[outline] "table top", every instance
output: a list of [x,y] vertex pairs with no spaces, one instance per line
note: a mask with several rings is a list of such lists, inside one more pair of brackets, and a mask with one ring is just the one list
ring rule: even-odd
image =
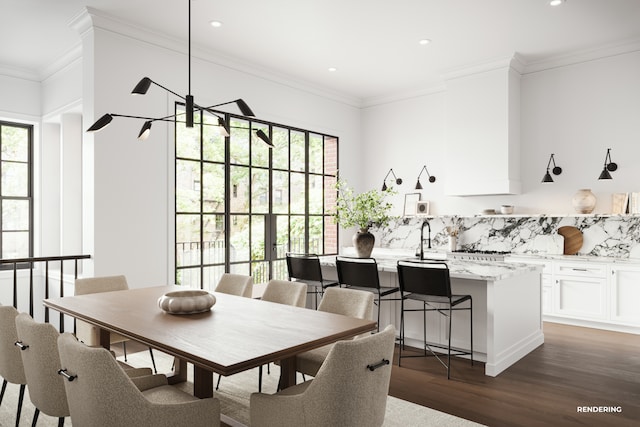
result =
[[145,344],[204,368],[223,375],[230,375],[274,361],[292,357],[299,353],[375,329],[376,322],[248,298],[213,292],[217,300],[210,312],[185,315],[175,315],[166,313],[158,307],[157,300],[166,292],[189,289],[181,286],[160,286],[49,299],[44,300],[45,306]]

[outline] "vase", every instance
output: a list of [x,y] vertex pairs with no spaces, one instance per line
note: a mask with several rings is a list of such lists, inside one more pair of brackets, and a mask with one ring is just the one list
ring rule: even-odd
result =
[[457,236],[449,236],[448,239],[448,248],[450,252],[456,251],[457,249]]
[[352,239],[353,245],[357,254],[358,258],[366,258],[370,257],[375,243],[375,236],[366,229],[361,229],[355,233]]
[[596,203],[596,198],[590,189],[581,189],[572,197],[572,205],[574,209],[577,213],[581,213],[586,214],[590,213],[594,210]]

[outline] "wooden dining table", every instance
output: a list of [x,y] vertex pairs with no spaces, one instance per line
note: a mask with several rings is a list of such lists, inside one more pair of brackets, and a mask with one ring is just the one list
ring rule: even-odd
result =
[[302,308],[214,292],[216,303],[209,311],[193,314],[169,314],[158,307],[158,299],[167,292],[186,289],[180,286],[158,286],[119,291],[90,294],[43,300],[45,306],[96,326],[100,328],[100,344],[109,349],[109,334],[114,332],[175,357],[176,362],[173,375],[169,377],[171,384],[187,380],[186,371],[188,362],[194,366],[194,395],[203,398],[213,396],[213,372],[227,376],[280,360],[281,372],[281,387],[286,388],[296,383],[296,355],[343,339],[347,339],[375,329],[376,322]]

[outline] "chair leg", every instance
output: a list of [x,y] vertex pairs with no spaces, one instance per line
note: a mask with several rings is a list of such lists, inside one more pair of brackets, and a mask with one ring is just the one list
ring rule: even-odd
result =
[[153,367],[155,375],[156,373],[157,375],[157,370],[154,358],[153,352],[151,347],[149,347],[149,351]]
[[259,376],[258,383],[259,381],[258,388],[258,392],[261,393],[262,391],[262,383],[263,367],[261,364],[259,367]]
[[58,427],[62,427],[64,426],[65,418],[63,417],[59,417],[58,423]]
[[398,350],[398,367],[401,367],[402,350],[404,343],[404,299],[402,299],[401,302],[401,307],[400,328],[400,340]]
[[218,390],[219,388],[220,383],[222,376],[223,375],[219,375],[218,382],[217,380],[216,388],[214,389]]
[[473,366],[474,362],[473,355],[473,303],[471,298],[470,300],[470,347],[471,345],[470,351],[471,365]]
[[447,373],[447,377],[448,381],[450,379],[451,357],[451,343],[452,321],[452,308],[450,304],[449,307],[449,326],[448,331],[449,329],[448,340],[448,352]]
[[379,333],[380,329],[380,316],[381,308],[380,297],[378,297],[378,309],[377,326],[377,330]]
[[127,362],[127,355],[126,346],[126,342],[122,342],[123,348],[124,357],[124,361]]
[[3,380],[3,383],[2,388],[0,394],[0,405],[2,401],[4,396],[7,384],[7,380]]
[[16,427],[19,427],[19,424],[24,396],[26,385],[27,384],[22,384],[21,386],[20,384],[19,398],[17,411],[16,422]]
[[32,422],[32,427],[35,427],[37,423],[38,417],[40,412],[38,408],[36,408],[34,414]]

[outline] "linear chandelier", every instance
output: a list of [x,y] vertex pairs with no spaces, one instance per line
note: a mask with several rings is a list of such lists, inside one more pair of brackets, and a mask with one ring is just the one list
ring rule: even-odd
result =
[[[188,94],[184,97],[147,77],[142,78],[134,88],[131,94],[138,95],[145,95],[152,84],[153,84],[181,99],[185,102],[185,112],[158,118],[110,113],[105,114],[98,119],[94,124],[87,129],[87,132],[95,132],[101,130],[111,123],[114,117],[128,118],[144,120],[143,125],[138,135],[138,140],[144,140],[148,138],[153,122],[160,121],[165,121],[177,123],[185,123],[186,128],[194,128],[194,110],[199,109],[205,111],[218,118],[218,126],[225,137],[229,137],[229,131],[230,127],[223,118],[211,109],[222,106],[235,103],[243,116],[254,117],[256,116],[246,102],[242,99],[238,99],[206,107],[200,106],[194,102],[194,98],[191,94],[191,0],[187,0],[188,4]],[[255,131],[257,137],[267,144],[269,148],[273,148],[273,144],[268,135],[263,131],[259,129]],[[177,119],[178,115],[185,114],[185,122],[180,122]]]

